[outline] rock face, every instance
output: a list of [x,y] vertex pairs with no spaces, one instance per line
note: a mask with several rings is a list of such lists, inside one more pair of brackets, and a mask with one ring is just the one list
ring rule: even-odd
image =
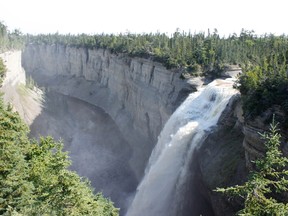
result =
[[180,74],[174,71],[170,71],[158,63],[153,62],[149,60],[137,58],[132,58],[122,55],[115,55],[106,50],[80,48],[58,45],[36,45],[30,44],[25,49],[22,55],[22,64],[27,74],[33,77],[40,86],[45,86],[60,93],[77,98],[102,108],[109,114],[116,123],[126,139],[134,151],[132,156],[131,163],[135,170],[136,176],[140,179],[144,169],[146,162],[157,139],[158,135],[171,114],[190,92],[195,91],[203,82],[199,79],[191,85],[179,78]]
[[0,54],[0,58],[4,60],[7,70],[6,75],[1,88],[1,92],[3,92],[3,98],[5,103],[7,104],[9,103],[13,105],[13,109],[18,112],[24,121],[29,125],[35,120],[36,116],[40,114],[42,105],[42,92],[38,89],[34,89],[27,87],[26,83],[29,83],[26,81],[25,72],[21,66],[21,51],[16,51],[14,52],[8,52]]
[[197,174],[193,182],[198,185],[198,193],[202,195],[202,197],[206,198],[206,202],[211,204],[213,211],[213,215],[218,216],[226,215],[225,216],[235,215],[240,206],[237,199],[229,199],[221,194],[213,191],[218,187],[226,187],[231,185],[240,184],[245,180],[247,173],[245,165],[245,153],[242,145],[244,136],[242,132],[243,123],[240,95],[235,95],[230,101],[227,107],[220,117],[216,130],[208,136],[205,142],[198,151],[194,163],[197,164],[196,170]]
[[246,164],[247,168],[251,170],[254,168],[254,164],[250,161],[254,161],[265,154],[265,150],[264,141],[260,134],[262,134],[269,131],[269,125],[273,120],[273,116],[276,123],[279,123],[279,128],[281,131],[282,139],[282,143],[281,148],[284,154],[284,155],[288,155],[288,151],[287,142],[288,138],[287,127],[284,126],[283,122],[285,118],[283,113],[278,106],[274,106],[264,112],[259,116],[252,120],[246,120],[243,126],[243,132],[245,136],[243,144],[245,150]]

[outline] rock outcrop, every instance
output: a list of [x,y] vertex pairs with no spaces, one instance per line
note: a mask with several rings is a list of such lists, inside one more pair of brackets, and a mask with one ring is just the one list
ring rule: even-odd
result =
[[273,115],[274,117],[275,123],[279,123],[278,127],[281,131],[282,139],[282,143],[281,148],[284,154],[288,156],[288,147],[287,143],[288,137],[287,128],[284,123],[285,119],[284,114],[278,106],[273,106],[254,119],[246,120],[243,126],[243,133],[245,137],[243,143],[245,151],[246,164],[247,168],[251,170],[254,168],[254,164],[252,162],[259,158],[264,156],[266,150],[265,149],[264,141],[262,138],[261,134],[268,132],[270,123],[273,121]]
[[197,174],[194,180],[198,186],[199,194],[201,194],[212,207],[214,215],[218,216],[223,215],[227,216],[234,215],[239,209],[239,204],[237,199],[228,199],[228,197],[214,191],[218,187],[226,187],[229,185],[241,184],[245,179],[247,172],[245,165],[245,153],[242,145],[244,137],[242,131],[243,123],[240,95],[238,94],[231,99],[227,107],[220,117],[217,127],[213,133],[208,136],[205,142],[197,153],[195,159]]
[[244,119],[240,97],[235,97],[223,113],[216,131],[209,136],[202,147],[197,154],[196,164],[198,162],[198,175],[195,181],[198,182],[200,192],[211,204],[213,211],[216,216],[221,215],[232,216],[238,211],[243,208],[243,200],[235,197],[231,198],[212,191],[217,187],[226,187],[232,185],[240,185],[245,182],[250,171],[254,170],[255,166],[253,162],[266,154],[265,146],[261,134],[265,133],[269,131],[269,125],[272,121],[274,116],[275,122],[278,122],[282,137],[281,149],[285,155],[288,155],[288,148],[287,144],[288,136],[287,130],[285,130],[284,115],[277,106],[272,107],[253,119]]

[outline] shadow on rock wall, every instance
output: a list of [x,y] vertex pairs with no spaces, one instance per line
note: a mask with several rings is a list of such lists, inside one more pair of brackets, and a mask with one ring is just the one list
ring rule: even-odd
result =
[[51,91],[46,93],[45,98],[44,107],[41,114],[35,120],[31,126],[30,137],[39,137],[39,133],[44,136],[49,135],[53,136],[57,140],[62,138],[64,145],[64,150],[68,151],[72,161],[71,169],[76,171],[81,176],[87,176],[96,192],[101,191],[106,197],[110,197],[117,207],[121,207],[121,212],[125,213],[128,204],[127,197],[135,190],[137,183],[135,176],[128,163],[132,153],[131,149],[110,116],[101,109],[86,102]]

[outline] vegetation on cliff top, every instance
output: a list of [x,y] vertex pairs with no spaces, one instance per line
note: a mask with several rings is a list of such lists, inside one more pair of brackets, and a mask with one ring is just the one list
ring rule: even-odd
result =
[[67,35],[53,34],[32,36],[28,36],[28,41],[33,43],[60,44],[80,47],[109,49],[113,53],[126,53],[132,56],[148,58],[161,62],[169,68],[181,68],[185,69],[189,72],[195,72],[199,69],[204,72],[210,72],[223,69],[226,64],[240,65],[242,69],[246,70],[262,63],[264,58],[270,59],[272,53],[283,53],[286,58],[286,53],[288,45],[288,39],[285,35],[277,37],[271,34],[267,35],[258,36],[252,31],[242,30],[239,35],[235,34],[228,36],[227,38],[221,37],[215,28],[213,33],[208,32],[208,34],[202,33],[188,33],[177,30],[173,35],[169,36],[163,33],[147,34],[134,34],[130,33],[115,35],[111,34],[89,35],[84,34],[78,35]]
[[[181,32],[178,30],[170,36],[163,33],[147,34],[134,34],[130,33],[114,35],[110,34],[86,35],[87,34],[75,35],[67,35],[53,34],[32,36],[28,36],[28,42],[51,44],[61,44],[79,47],[108,49],[113,53],[125,53],[131,56],[136,57],[148,58],[163,63],[168,69],[175,68],[179,68],[188,73],[196,75],[204,75],[209,74],[215,76],[219,75],[218,73],[225,69],[225,66],[232,64],[241,64],[241,68],[246,68],[253,64],[254,60],[251,56],[256,56],[264,50],[263,44],[258,42],[256,35],[251,31],[242,30],[238,37],[235,33],[227,38],[220,37],[216,29],[211,33],[191,33]],[[260,38],[266,40],[269,36],[265,36]]]
[[105,34],[97,35],[66,35],[54,34],[31,36],[31,35],[26,38],[28,42],[44,44],[59,44],[93,49],[98,48],[108,49],[113,53],[125,53],[128,55],[151,59],[162,63],[168,68],[177,68],[184,74],[208,76],[214,78],[219,77],[222,71],[227,69],[231,65],[235,65],[242,68],[243,74],[239,77],[238,86],[242,96],[244,113],[246,118],[253,118],[260,114],[268,108],[274,105],[279,105],[284,113],[288,113],[288,88],[286,88],[288,81],[287,75],[288,51],[288,37],[284,35],[280,36],[276,36],[269,34],[258,36],[252,31],[242,30],[239,35],[233,34],[226,38],[220,36],[216,30],[212,33],[208,32],[208,34],[200,33],[193,34],[177,31],[169,37],[165,34],[158,33],[154,34],[133,34],[129,33],[116,35],[109,35]]
[[9,32],[4,24],[0,23],[0,46],[2,49],[20,48],[24,43],[57,44],[94,49],[102,48],[107,49],[116,54],[123,53],[133,57],[138,57],[147,58],[161,63],[170,69],[175,68],[182,72],[182,75],[208,76],[212,78],[220,77],[222,71],[227,69],[231,65],[235,65],[242,68],[243,72],[238,81],[238,86],[242,96],[243,104],[244,116],[251,119],[260,114],[268,108],[278,105],[283,112],[288,116],[288,88],[286,88],[288,82],[287,73],[288,69],[287,65],[288,61],[288,37],[284,35],[278,36],[271,34],[257,35],[252,31],[242,29],[239,35],[235,33],[230,35],[226,38],[219,35],[216,29],[211,33],[206,34],[202,32],[195,34],[177,31],[173,34],[169,36],[163,33],[137,34],[128,33],[118,35],[110,34],[86,35],[88,34],[72,35],[51,34],[43,35],[24,35],[18,30]]
[[265,140],[265,144],[267,152],[264,157],[259,159],[255,162],[256,170],[251,173],[247,182],[242,185],[237,185],[233,187],[223,188],[218,188],[216,191],[225,193],[231,196],[240,196],[244,201],[244,208],[238,212],[238,215],[256,216],[269,215],[277,215],[282,216],[287,215],[288,209],[287,197],[288,185],[288,172],[287,168],[288,164],[288,158],[283,156],[283,155],[279,149],[281,140],[281,136],[278,132],[277,125],[273,122],[270,126],[270,132],[262,135]]

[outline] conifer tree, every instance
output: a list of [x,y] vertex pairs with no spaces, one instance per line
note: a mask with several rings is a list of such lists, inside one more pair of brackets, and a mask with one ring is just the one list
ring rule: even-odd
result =
[[218,188],[215,190],[229,195],[242,197],[244,200],[244,204],[245,208],[238,212],[238,215],[253,216],[263,216],[267,215],[283,216],[288,215],[288,210],[287,197],[285,198],[285,194],[288,190],[288,158],[283,156],[282,152],[279,149],[281,136],[277,128],[277,124],[275,124],[273,119],[272,125],[271,123],[269,133],[262,134],[262,137],[266,140],[265,144],[267,151],[264,157],[259,159],[255,163],[256,169],[251,174],[247,182],[242,185],[238,185],[226,188]]

